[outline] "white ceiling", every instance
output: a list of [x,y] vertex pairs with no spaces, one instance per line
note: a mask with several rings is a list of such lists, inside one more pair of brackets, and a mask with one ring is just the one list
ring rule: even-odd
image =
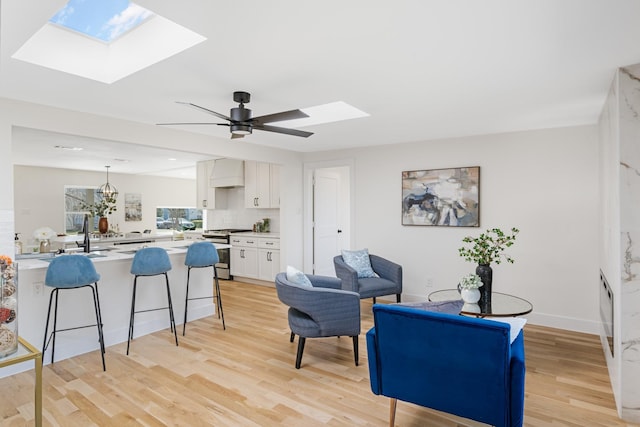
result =
[[[596,123],[616,68],[640,62],[640,0],[401,0],[397,1],[365,0],[307,2],[294,0],[225,2],[206,0],[137,0],[138,4],[208,38],[204,43],[109,85],[15,60],[10,56],[67,1],[63,0],[6,0],[1,3],[0,50],[0,96],[57,107],[147,123],[218,120],[203,113],[174,103],[185,100],[225,114],[233,107],[232,93],[238,89],[252,93],[250,107],[255,116],[342,100],[368,113],[370,117],[304,128],[316,133],[308,139],[257,131],[237,143],[251,143],[304,152]],[[14,140],[14,158],[23,165],[38,161],[30,144],[43,144],[41,132],[22,129]],[[228,139],[228,128],[219,126],[189,126],[184,129]],[[119,145],[116,150],[122,159],[143,153],[140,147]],[[158,172],[165,167],[157,163],[134,173]],[[108,157],[96,160],[96,171],[110,163]],[[157,162],[169,153],[148,154]],[[59,167],[67,167],[60,155]],[[186,161],[197,161],[196,154]],[[111,142],[101,141],[102,148]]]

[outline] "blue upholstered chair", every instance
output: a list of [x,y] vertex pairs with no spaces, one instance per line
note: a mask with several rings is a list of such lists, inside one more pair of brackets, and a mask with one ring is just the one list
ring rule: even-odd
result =
[[522,329],[511,342],[509,324],[485,319],[465,317],[460,315],[434,312],[407,306],[375,304],[373,308],[374,326],[367,334],[367,346],[371,388],[374,393],[391,398],[390,425],[394,424],[396,402],[400,400],[464,417],[495,426],[521,426],[523,422],[525,373],[524,342]]
[[[50,295],[42,351],[44,355],[50,340],[52,341],[51,358],[51,364],[54,360],[56,334],[60,332],[96,326],[97,328],[101,354],[103,370],[106,370],[104,354],[105,350],[103,330],[98,290],[98,283],[100,276],[96,271],[91,259],[83,255],[65,255],[54,258],[50,263],[46,272],[44,285],[53,288]],[[80,289],[78,288],[90,288],[93,296],[93,302],[96,320],[96,324],[62,329],[58,329],[57,320],[59,293],[62,290]],[[53,324],[52,334],[48,337],[51,307],[55,296]]]
[[[191,300],[213,298],[216,308],[217,315],[222,321],[223,329],[226,330],[222,305],[219,281],[215,264],[219,262],[218,252],[213,243],[204,241],[193,243],[188,247],[185,259],[185,264],[188,268],[187,273],[187,278],[185,302],[185,308],[183,328],[183,337],[185,334],[187,319],[188,302]],[[211,267],[213,271],[213,290],[214,294],[211,296],[189,298],[189,287],[191,268],[207,268]]]
[[373,277],[359,278],[358,273],[355,269],[346,263],[341,255],[334,257],[334,264],[336,276],[342,280],[342,289],[357,292],[362,299],[373,298],[374,305],[376,302],[376,297],[396,294],[396,302],[401,302],[402,286],[402,266],[393,262],[376,255],[370,254],[369,258],[372,269],[380,277]]
[[[170,328],[175,337],[176,346],[178,346],[178,341],[173,308],[168,277],[167,273],[172,268],[169,257],[165,249],[157,247],[148,247],[140,249],[135,253],[130,271],[134,276],[134,280],[131,307],[129,331],[126,354],[129,354],[130,343],[133,338],[134,330],[134,318],[136,313],[154,311],[167,309],[169,312]],[[135,311],[136,302],[137,284],[139,277],[157,276],[163,274],[165,278],[168,306],[164,307]]]
[[290,341],[292,343],[296,334],[299,338],[295,367],[299,370],[304,349],[306,338],[330,337],[335,336],[352,336],[353,343],[355,364],[358,365],[358,337],[360,333],[360,302],[358,293],[341,290],[341,283],[339,279],[328,277],[312,275],[307,276],[313,286],[307,286],[294,283],[288,280],[285,273],[277,273],[275,283],[278,297],[285,305],[289,306],[288,315],[288,322],[291,330]]

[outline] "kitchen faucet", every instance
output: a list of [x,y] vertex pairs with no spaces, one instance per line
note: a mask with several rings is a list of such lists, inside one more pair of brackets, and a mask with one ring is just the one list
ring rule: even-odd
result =
[[89,222],[89,218],[88,214],[85,214],[83,223],[84,239],[83,244],[81,244],[77,243],[78,247],[82,247],[83,248],[85,253],[89,253],[90,251],[90,243]]

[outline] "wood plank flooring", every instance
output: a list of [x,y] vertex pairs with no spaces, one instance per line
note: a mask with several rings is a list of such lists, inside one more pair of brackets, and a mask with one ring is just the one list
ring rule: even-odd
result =
[[[45,366],[43,373],[43,417],[45,426],[190,426],[388,426],[389,399],[372,394],[369,388],[365,333],[372,325],[371,300],[362,302],[362,334],[360,338],[360,366],[354,366],[351,338],[308,339],[300,371],[294,368],[297,341],[290,344],[285,307],[278,300],[274,288],[224,280],[221,284],[227,330],[223,332],[220,320],[213,317],[188,323],[186,337],[179,336],[180,347],[173,345],[173,336],[168,330],[135,339],[132,344],[130,357],[125,355],[126,343],[109,347],[106,354],[107,372],[102,371],[98,351]],[[527,325],[525,329],[527,373],[526,382],[525,426],[550,426],[601,427],[633,426],[618,419],[601,346],[597,336]],[[0,426],[34,426],[33,399],[34,374],[33,370],[0,380]],[[482,424],[398,401],[396,426],[424,426],[447,427],[478,426]]]

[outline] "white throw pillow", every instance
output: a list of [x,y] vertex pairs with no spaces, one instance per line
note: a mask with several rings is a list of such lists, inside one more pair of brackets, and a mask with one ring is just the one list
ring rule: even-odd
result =
[[358,275],[358,278],[364,278],[379,277],[373,270],[371,265],[369,256],[368,249],[364,248],[366,249],[354,251],[343,250],[341,251],[342,257],[345,263],[354,269],[355,269]]
[[313,285],[304,273],[291,266],[287,266],[286,272],[287,280],[298,285],[312,287]]

